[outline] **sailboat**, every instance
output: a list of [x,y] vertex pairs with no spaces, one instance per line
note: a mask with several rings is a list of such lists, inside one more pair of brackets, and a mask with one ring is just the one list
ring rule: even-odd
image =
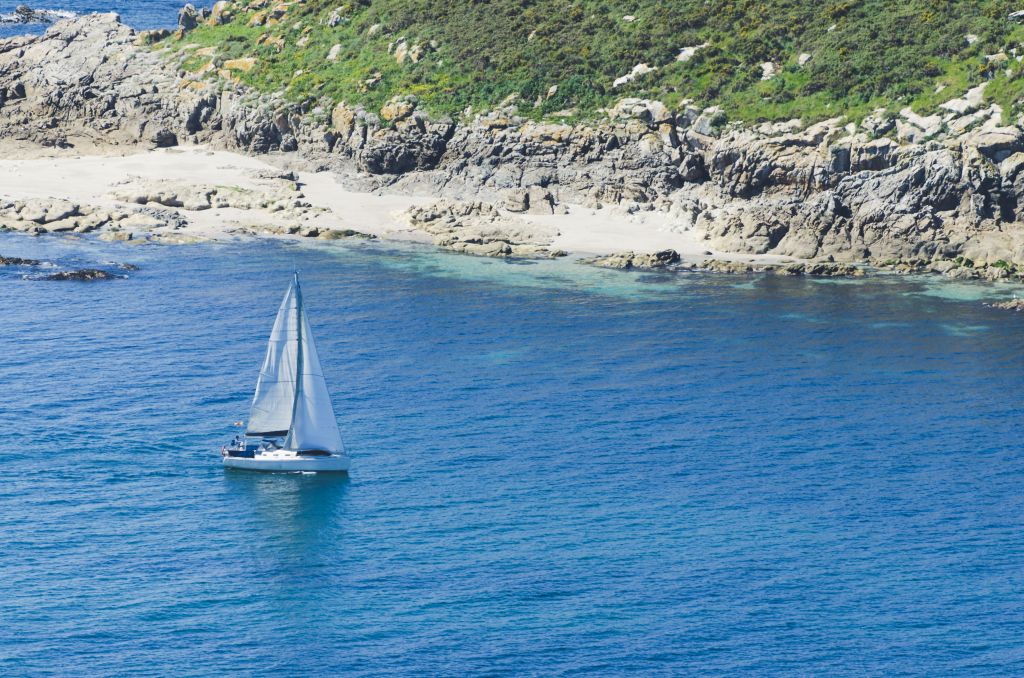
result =
[[241,469],[284,472],[347,472],[351,461],[345,452],[324,376],[305,312],[297,272],[279,308],[257,384],[245,433],[221,449],[223,466]]

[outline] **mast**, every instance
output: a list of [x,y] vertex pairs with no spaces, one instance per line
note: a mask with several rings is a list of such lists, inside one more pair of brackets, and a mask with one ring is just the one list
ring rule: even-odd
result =
[[296,415],[302,395],[303,369],[303,339],[302,332],[303,320],[302,297],[297,271],[294,271],[293,284],[296,296],[295,319],[297,329],[296,338],[296,359],[295,384],[288,435],[286,446],[291,447],[287,443],[294,438],[294,430]]
[[294,352],[295,360],[294,390],[292,394],[289,427],[284,445],[286,449],[298,451],[336,453],[344,450],[330,396],[325,380],[322,367],[305,311],[296,273],[292,287],[295,291],[294,319],[296,323]]

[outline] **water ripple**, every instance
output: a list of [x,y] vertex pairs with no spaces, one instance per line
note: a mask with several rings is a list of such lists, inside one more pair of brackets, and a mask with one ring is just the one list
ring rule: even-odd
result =
[[[0,279],[0,419],[6,435],[4,484],[0,488],[0,615],[11,634],[0,635],[0,670],[5,674],[501,674],[1017,674],[1023,669],[1024,463],[1018,444],[1024,318],[983,307],[974,300],[1004,290],[982,285],[943,292],[930,281],[884,278],[837,286],[801,279],[758,279],[739,288],[730,276],[644,277],[550,261],[522,267],[410,248],[254,244],[173,250],[0,235],[4,255],[138,263],[142,268],[122,284],[43,284],[11,278]],[[313,325],[354,469],[348,479],[223,472],[216,453],[246,409],[281,290],[294,266],[301,268]]]

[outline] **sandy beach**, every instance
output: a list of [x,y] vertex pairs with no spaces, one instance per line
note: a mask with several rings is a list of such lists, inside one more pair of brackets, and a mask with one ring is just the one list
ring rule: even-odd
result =
[[[0,161],[0,197],[10,200],[58,199],[102,209],[138,209],[143,199],[124,200],[129,195],[159,192],[175,195],[214,190],[260,197],[279,189],[274,185],[290,184],[296,207],[282,209],[271,198],[269,207],[225,205],[199,208],[181,206],[148,202],[144,205],[178,213],[172,225],[149,224],[146,231],[167,241],[191,242],[257,235],[300,237],[311,229],[360,232],[386,240],[433,242],[433,236],[412,226],[405,212],[411,208],[432,205],[438,198],[350,190],[342,183],[343,178],[331,172],[285,171],[271,163],[273,156],[259,158],[197,146],[145,150],[121,155],[103,151],[88,155],[26,146],[10,146]],[[740,255],[711,251],[692,230],[674,230],[671,215],[658,212],[629,213],[616,208],[595,209],[566,204],[563,215],[504,214],[524,229],[534,228],[554,235],[550,247],[576,255],[602,255],[628,251],[647,253],[668,249],[676,250],[684,261],[702,261],[708,258],[752,260],[767,263],[790,259],[776,256]]]

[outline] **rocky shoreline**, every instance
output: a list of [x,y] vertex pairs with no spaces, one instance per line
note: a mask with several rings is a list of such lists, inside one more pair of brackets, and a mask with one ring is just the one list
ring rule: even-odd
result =
[[112,186],[103,205],[91,204],[60,198],[0,199],[0,231],[17,231],[33,235],[54,234],[95,234],[102,240],[178,244],[187,244],[215,238],[188,229],[197,212],[219,209],[239,211],[258,221],[226,228],[225,234],[231,236],[288,235],[329,240],[356,237],[371,239],[376,236],[351,229],[330,228],[317,218],[329,211],[306,201],[292,174],[288,172],[260,177],[259,188],[208,185],[189,182],[131,180]]
[[[89,282],[107,280],[124,279],[128,277],[122,273],[116,273],[106,268],[97,268],[93,267],[53,270],[61,267],[57,262],[17,257],[7,257],[0,255],[0,268],[10,267],[23,270],[22,278],[27,280],[50,281],[68,281]],[[138,267],[132,264],[115,263],[111,265],[120,271],[137,271]]]
[[[797,122],[749,127],[722,124],[718,111],[644,100],[623,99],[600,120],[584,123],[537,122],[518,115],[517,102],[464,120],[434,120],[418,109],[415,97],[397,97],[377,112],[326,101],[295,102],[245,89],[230,74],[245,64],[220,63],[214,50],[207,55],[212,68],[201,74],[185,72],[169,53],[150,46],[154,36],[132,30],[110,14],[85,16],[56,23],[45,35],[0,41],[0,139],[80,150],[201,144],[249,154],[271,154],[283,165],[342,173],[352,189],[434,198],[434,203],[405,212],[407,224],[446,249],[487,256],[548,257],[563,254],[554,244],[559,215],[616,209],[623,214],[657,214],[672,232],[686,234],[707,249],[735,255],[732,263],[710,263],[710,270],[786,270],[784,265],[743,262],[752,254],[800,259],[803,274],[874,266],[898,272],[935,272],[957,278],[1019,279],[1024,261],[1024,133],[1020,124],[1005,124],[1002,111],[976,90],[943,106],[944,114],[924,118],[909,112],[871,116],[858,125],[837,118],[802,129]],[[20,230],[125,232],[124,221],[166,218],[145,209],[205,209],[249,200],[221,192],[162,186],[118,187],[122,201],[139,207],[116,213],[98,213],[80,205],[57,220],[23,217],[27,206],[0,202],[2,225]],[[294,195],[258,204],[300,223],[311,207]],[[624,268],[647,268],[643,253],[606,251],[592,263]],[[192,19],[185,13],[177,39],[186,43]]]

